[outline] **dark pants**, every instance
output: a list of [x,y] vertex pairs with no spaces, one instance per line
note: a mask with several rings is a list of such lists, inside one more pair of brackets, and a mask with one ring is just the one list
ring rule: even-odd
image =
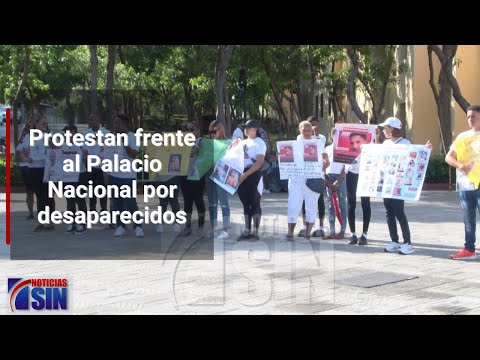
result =
[[[318,202],[318,208],[319,218],[322,223],[325,216],[325,208],[324,197],[324,193],[322,192],[319,197]],[[302,207],[302,213],[304,219],[306,214],[305,206],[305,202],[303,202]]]
[[258,171],[247,177],[247,179],[239,186],[238,191],[239,197],[242,203],[244,208],[245,224],[245,230],[251,231],[252,218],[254,222],[254,227],[257,231],[259,229],[262,212],[260,204],[261,198],[257,188],[262,175],[260,171]]
[[385,198],[383,200],[387,213],[386,215],[390,236],[392,241],[397,243],[399,242],[399,238],[397,230],[396,219],[399,221],[402,232],[404,243],[409,244],[411,243],[410,237],[410,233],[408,221],[404,211],[404,200]]
[[[174,190],[174,195],[172,199],[169,195],[168,197],[160,199],[160,205],[162,208],[163,212],[167,211],[167,208],[170,203],[170,205],[172,210],[175,214],[179,212],[180,210],[180,206],[178,200],[178,189]],[[175,177],[165,182],[157,182],[156,186],[164,185],[168,187],[171,185],[179,185],[179,181],[178,177]]]
[[464,224],[465,232],[465,248],[471,252],[475,252],[476,232],[476,212],[480,210],[480,189],[475,190],[467,191],[460,191],[460,202],[462,207],[463,213]]
[[[122,212],[127,211],[131,214],[139,210],[137,205],[136,198],[132,197],[128,197],[124,198],[118,197],[120,198],[112,198],[111,209],[113,211],[117,211]],[[109,175],[108,179],[109,185],[115,185],[119,187],[126,185],[133,189],[133,181],[136,179],[119,178]],[[122,222],[120,217],[118,217],[117,227],[125,227],[125,224]],[[133,223],[134,228],[142,226],[140,224]]]
[[[87,211],[86,201],[85,198],[80,198],[74,197],[76,198],[66,198],[67,206],[67,210],[72,212],[75,213],[78,205],[78,211],[86,213]],[[85,173],[80,173],[79,177],[79,181],[76,183],[66,183],[63,185],[72,185],[76,188],[80,185],[87,185],[88,183],[89,177],[90,177],[88,173],[84,172]]]
[[201,178],[199,181],[195,181],[187,180],[186,176],[181,177],[181,188],[183,196],[184,202],[184,209],[187,218],[186,227],[191,227],[191,223],[193,208],[193,203],[195,203],[197,209],[198,215],[198,219],[199,227],[204,227],[206,209],[204,201],[205,178]]
[[[93,180],[93,185],[94,187],[100,185],[105,185],[105,180],[103,171],[99,168],[92,168],[92,172],[88,174],[90,175],[89,176],[88,180]],[[91,211],[94,211],[96,208],[97,199],[94,195],[89,201],[89,207]],[[103,197],[105,198],[100,199],[100,203],[101,211],[103,211],[107,210],[107,197]]]
[[44,172],[44,168],[30,168],[29,170],[30,180],[30,184],[36,196],[37,202],[37,215],[41,211],[45,210],[46,206],[49,206],[51,212],[55,211],[55,202],[53,198],[48,198],[48,183],[43,183]]
[[[358,180],[359,175],[354,173],[348,172],[346,176],[347,195],[348,209],[348,220],[351,233],[356,233],[355,219],[356,201],[356,196]],[[371,217],[371,212],[370,197],[361,197],[361,202],[363,217],[363,232],[365,235],[368,231]]]

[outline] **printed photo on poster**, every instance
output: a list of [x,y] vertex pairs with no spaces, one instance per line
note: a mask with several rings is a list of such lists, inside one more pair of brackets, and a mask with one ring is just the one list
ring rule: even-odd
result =
[[221,161],[218,161],[218,162],[213,172],[212,177],[222,184],[226,182],[225,181],[229,168],[229,166]]
[[375,131],[378,125],[350,124],[336,124],[336,129],[334,141],[334,161],[347,164],[353,163],[359,156],[363,145],[374,143],[375,139]]
[[181,154],[171,154],[169,155],[168,168],[168,172],[170,173],[174,173],[178,172],[179,173],[181,169],[181,164],[182,158]]
[[318,157],[317,146],[314,144],[305,144],[304,147],[304,161],[307,162],[318,162]]
[[228,173],[226,184],[227,185],[236,190],[238,187],[239,186],[240,172],[232,168],[231,168]]
[[284,163],[294,162],[294,153],[293,146],[288,144],[286,145],[282,145],[280,146],[279,157],[279,162]]

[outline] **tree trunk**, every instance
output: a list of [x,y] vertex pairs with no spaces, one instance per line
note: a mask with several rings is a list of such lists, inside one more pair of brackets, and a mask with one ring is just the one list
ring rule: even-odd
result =
[[[29,74],[30,60],[31,49],[27,44],[25,47],[25,52],[24,67],[21,81],[18,88],[13,101],[13,114],[11,114],[11,119],[13,124],[14,140],[14,145],[16,149],[18,142],[19,135],[18,126],[18,115],[17,117],[18,109],[18,102],[24,101],[24,88],[27,82]],[[6,139],[7,142],[10,142],[10,139]],[[25,124],[27,119],[23,119]],[[10,126],[7,123],[6,126]]]
[[75,112],[71,103],[70,98],[70,93],[68,93],[66,97],[66,114],[67,120],[69,125],[73,125],[75,121]]
[[231,57],[233,52],[233,45],[219,45],[217,51],[217,59],[215,69],[215,85],[217,104],[216,119],[221,122],[226,129],[225,113],[224,108],[224,88],[226,85],[226,71],[230,62]]
[[183,86],[186,103],[188,121],[191,122],[196,120],[195,109],[194,96],[192,86],[188,83],[184,83]]
[[98,80],[98,64],[97,49],[97,45],[89,45],[90,53],[91,72],[90,101],[90,113],[97,113],[97,102]]
[[310,82],[311,92],[309,93],[310,97],[309,102],[308,100],[309,108],[306,112],[312,116],[315,116],[317,111],[316,105],[316,101],[315,101],[317,93],[316,92],[317,76],[317,72],[313,59],[313,51],[311,46],[309,45],[307,54],[308,58],[308,64],[310,76]]
[[230,137],[232,130],[231,114],[230,109],[230,104],[228,87],[226,81],[224,84],[224,88],[225,108],[226,131],[228,137],[229,136]]
[[348,77],[347,90],[347,96],[352,109],[356,115],[362,123],[368,123],[368,119],[365,115],[361,110],[356,99],[355,89],[355,79],[357,78],[359,71],[359,62],[358,55],[355,51],[351,46],[346,46],[347,54],[350,59],[352,64],[352,68],[350,73]]
[[108,54],[107,67],[106,90],[106,122],[110,127],[113,122],[113,98],[114,78],[114,74],[115,64],[117,45],[108,45]]

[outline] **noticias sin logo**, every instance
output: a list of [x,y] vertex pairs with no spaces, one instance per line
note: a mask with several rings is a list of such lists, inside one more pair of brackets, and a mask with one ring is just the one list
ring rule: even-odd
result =
[[10,309],[12,313],[42,312],[42,313],[51,312],[65,312],[69,311],[69,284],[67,278],[33,278],[29,279],[23,278],[8,278],[8,300]]

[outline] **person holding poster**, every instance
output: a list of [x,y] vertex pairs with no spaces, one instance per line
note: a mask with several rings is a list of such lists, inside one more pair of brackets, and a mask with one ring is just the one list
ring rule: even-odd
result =
[[35,219],[34,214],[33,206],[34,204],[34,193],[33,189],[31,185],[31,177],[29,174],[29,163],[22,161],[22,152],[24,149],[28,149],[28,144],[24,142],[26,136],[30,131],[30,126],[28,122],[22,131],[21,135],[19,139],[15,154],[15,159],[19,164],[21,171],[22,179],[25,186],[26,196],[26,202],[29,214],[26,219],[27,220]]
[[[115,133],[126,133],[128,136],[128,146],[121,146],[121,150],[119,156],[120,160],[126,159],[131,163],[137,156],[139,148],[136,143],[134,132],[129,131],[129,120],[125,115],[121,114],[115,117],[113,125]],[[136,178],[136,173],[132,170],[128,172],[119,171],[109,173],[108,178],[108,184],[119,186],[128,186],[131,188]],[[135,197],[129,197],[123,198],[112,198],[112,211],[127,211],[132,214],[136,211],[138,211],[138,205]],[[125,224],[120,220],[114,233],[113,236],[118,237],[125,235]],[[133,225],[136,237],[144,237],[144,232],[141,225],[134,223]]]
[[[75,188],[79,185],[88,185],[89,175],[86,171],[86,168],[84,158],[88,152],[80,147],[76,146],[68,146],[64,144],[61,149],[64,153],[71,152],[79,152],[83,154],[82,159],[80,165],[80,172],[78,182],[65,182],[64,185],[73,185]],[[71,213],[76,213],[77,205],[79,211],[85,213],[87,212],[87,207],[85,198],[74,197],[76,198],[66,198],[67,206],[67,210],[73,212]],[[80,223],[76,224],[69,224],[66,229],[65,234],[70,235],[75,234],[81,234],[85,232],[86,228],[86,224]],[[76,125],[66,125],[63,130],[65,134],[69,130],[73,136],[78,132]]]
[[[343,239],[345,235],[347,219],[346,185],[345,176],[345,165],[334,161],[334,143],[325,148],[325,153],[327,153],[330,161],[330,166],[326,169],[327,176],[326,183],[327,195],[329,199],[329,220],[330,234],[325,238],[330,239]],[[336,214],[334,202],[335,200],[335,195],[338,199],[338,204],[341,218],[340,225],[340,232],[335,233],[335,220]],[[336,128],[332,128],[331,133],[332,140],[334,139],[336,132]]]
[[[227,191],[214,182],[211,178],[214,169],[213,168],[206,173],[206,185],[209,204],[209,210],[210,222],[212,230],[213,231],[209,234],[214,237],[216,234],[218,239],[224,240],[229,238],[228,230],[231,226],[230,222],[230,218],[229,195]],[[227,138],[223,124],[220,121],[216,120],[210,123],[209,128],[210,139],[226,140]],[[223,226],[219,232],[218,235],[215,232],[218,225],[217,219],[218,213],[218,202],[222,210]],[[213,176],[223,176],[228,174],[218,174]],[[224,170],[221,166],[218,168]]]
[[[197,180],[189,180],[187,176],[182,176],[180,184],[184,200],[184,210],[186,214],[186,226],[182,233],[183,236],[187,236],[191,234],[191,230],[193,207],[193,203],[195,203],[198,215],[198,227],[197,234],[202,236],[204,227],[206,209],[204,200],[205,178],[204,176]],[[200,146],[203,139],[200,134],[199,128],[195,122],[191,122],[186,125],[187,132],[193,133],[196,138],[195,145],[192,149],[189,160],[189,173],[191,173],[192,169],[195,165],[195,159],[199,151]]]
[[[392,242],[383,250],[386,252],[398,252],[399,254],[406,255],[413,254],[414,252],[411,242],[411,236],[408,221],[404,209],[404,200],[388,198],[383,198],[384,205],[386,210],[386,217],[390,235]],[[382,123],[378,125],[382,127],[386,139],[383,144],[388,145],[398,144],[411,145],[410,141],[402,137],[402,122],[397,118],[393,117],[389,117]],[[397,230],[396,220],[398,220],[401,228],[404,241],[402,247],[399,243],[399,236]],[[432,146],[428,140],[426,146],[431,149]]]
[[[353,245],[357,244],[362,246],[367,245],[367,236],[371,215],[371,210],[370,197],[361,197],[361,202],[363,217],[363,230],[359,240],[356,233],[355,217],[356,203],[356,196],[360,166],[360,154],[352,164],[346,166],[346,182],[347,194],[348,216],[348,221],[351,234],[349,244]],[[367,139],[366,134],[352,132],[350,135],[351,145],[356,152],[361,152],[361,147],[363,144],[367,144]]]
[[[27,134],[24,140],[25,146],[21,155],[23,159],[21,159],[29,164],[29,175],[31,179],[31,184],[37,200],[37,215],[48,206],[51,212],[55,211],[55,203],[54,199],[48,197],[48,183],[43,182],[46,159],[46,148],[44,145],[44,139],[37,139],[33,145],[30,144],[30,134]],[[42,115],[35,115],[30,122],[32,125],[32,129],[38,129],[45,135],[48,131],[48,126],[47,119]],[[54,224],[46,225],[38,224],[34,231],[36,232],[54,230]]]
[[[242,240],[252,238],[258,241],[259,237],[259,229],[262,212],[260,204],[262,194],[259,193],[258,188],[259,183],[262,179],[262,175],[261,171],[265,158],[267,147],[265,143],[259,136],[259,126],[257,120],[252,119],[246,122],[244,131],[247,139],[241,141],[244,151],[244,172],[240,177],[240,185],[238,189],[238,193],[244,209],[245,223],[245,228],[238,240]],[[231,145],[233,146],[237,145],[238,140]],[[252,220],[254,228],[252,231]]]
[[[303,202],[305,202],[306,216],[306,227],[305,238],[310,239],[311,232],[316,219],[318,204],[318,199],[320,194],[309,189],[306,184],[306,179],[303,177],[293,177],[289,179],[288,198],[288,234],[279,239],[282,241],[292,241],[294,236],[294,231]],[[307,121],[304,121],[299,124],[299,131],[300,135],[297,139],[297,141],[308,140],[312,139],[313,131],[311,123]],[[305,148],[302,144],[302,149],[304,149],[304,154],[309,158],[313,157],[313,153],[311,152],[309,147]],[[314,154],[317,155],[316,148]]]
[[458,159],[462,157],[458,147],[458,141],[464,139],[474,136],[480,135],[480,105],[473,105],[467,108],[467,119],[470,130],[460,133],[451,147],[444,160],[451,166],[456,168],[456,173],[457,191],[459,191],[460,203],[462,208],[465,233],[465,239],[464,248],[450,257],[455,260],[472,260],[477,259],[475,248],[476,236],[476,212],[480,210],[480,190],[478,184],[473,183],[467,176],[477,164],[472,161],[467,161],[463,162]]

